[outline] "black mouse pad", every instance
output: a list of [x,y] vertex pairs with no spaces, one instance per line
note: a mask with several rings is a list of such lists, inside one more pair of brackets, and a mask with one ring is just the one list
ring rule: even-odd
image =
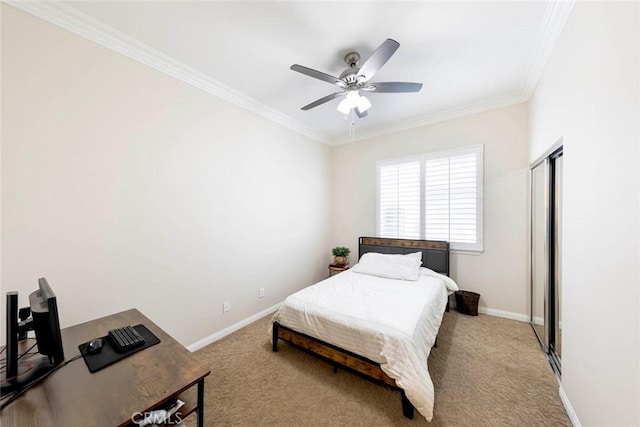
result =
[[94,373],[114,363],[135,353],[160,343],[160,339],[158,338],[142,324],[132,326],[143,338],[145,342],[142,346],[131,349],[121,353],[118,352],[112,347],[108,336],[102,337],[103,341],[103,346],[101,352],[94,354],[87,354],[86,349],[90,341],[79,345],[78,347],[90,372]]

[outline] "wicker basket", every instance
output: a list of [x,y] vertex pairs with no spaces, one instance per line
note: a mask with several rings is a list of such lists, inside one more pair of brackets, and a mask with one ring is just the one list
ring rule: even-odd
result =
[[474,316],[478,316],[478,305],[480,294],[468,291],[456,291],[455,295],[457,311],[463,314]]

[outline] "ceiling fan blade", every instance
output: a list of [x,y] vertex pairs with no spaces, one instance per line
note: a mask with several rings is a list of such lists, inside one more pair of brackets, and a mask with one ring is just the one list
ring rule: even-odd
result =
[[422,87],[422,83],[398,82],[373,82],[366,86],[371,92],[384,93],[401,93],[416,92],[420,91]]
[[384,65],[400,46],[398,42],[392,39],[386,39],[371,55],[364,63],[357,74],[362,77],[365,82],[371,79],[380,68]]
[[346,92],[337,92],[324,97],[317,100],[309,104],[302,107],[301,109],[305,111],[316,107],[346,94]]
[[306,67],[297,64],[293,64],[290,68],[292,70],[317,79],[336,85],[342,88],[346,88],[346,84],[341,80],[337,78],[322,72]]
[[354,110],[358,118],[362,118],[367,116],[368,114],[368,112],[367,111],[361,112],[360,111],[358,107],[357,106]]

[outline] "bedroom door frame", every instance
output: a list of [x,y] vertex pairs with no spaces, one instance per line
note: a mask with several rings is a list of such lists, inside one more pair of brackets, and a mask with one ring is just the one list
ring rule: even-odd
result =
[[[552,367],[557,375],[561,377],[561,354],[557,353],[561,346],[560,324],[561,302],[561,274],[560,270],[562,249],[560,237],[562,232],[561,211],[562,204],[559,198],[558,185],[562,185],[561,174],[562,170],[558,168],[558,162],[563,156],[563,147],[561,139],[555,145],[530,166],[530,308],[529,321],[536,336]],[[535,293],[536,275],[536,260],[535,253],[537,240],[535,235],[536,209],[542,208],[536,204],[536,185],[535,174],[540,172],[542,166],[543,179],[543,191],[542,198],[544,202],[542,231],[544,230],[543,242],[544,246],[542,283],[544,291],[543,305],[544,309],[543,320],[544,324],[543,335],[536,327]]]

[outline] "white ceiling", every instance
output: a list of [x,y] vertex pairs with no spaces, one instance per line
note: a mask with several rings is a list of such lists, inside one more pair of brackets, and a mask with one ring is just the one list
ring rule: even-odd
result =
[[[371,1],[367,2],[238,2],[173,1],[169,2],[73,2],[54,5],[26,6],[14,5],[140,60],[287,126],[332,145],[524,101],[528,99],[568,14],[560,1],[428,2]],[[368,96],[373,105],[367,117],[356,121],[354,138],[349,138],[349,120],[335,109],[339,101],[335,100],[308,111],[300,111],[301,106],[336,91],[334,86],[289,70],[290,65],[296,63],[337,76],[347,67],[343,61],[344,54],[356,50],[364,59],[387,38],[394,38],[401,47],[372,80],[423,82],[420,93],[398,94],[372,94]]]

